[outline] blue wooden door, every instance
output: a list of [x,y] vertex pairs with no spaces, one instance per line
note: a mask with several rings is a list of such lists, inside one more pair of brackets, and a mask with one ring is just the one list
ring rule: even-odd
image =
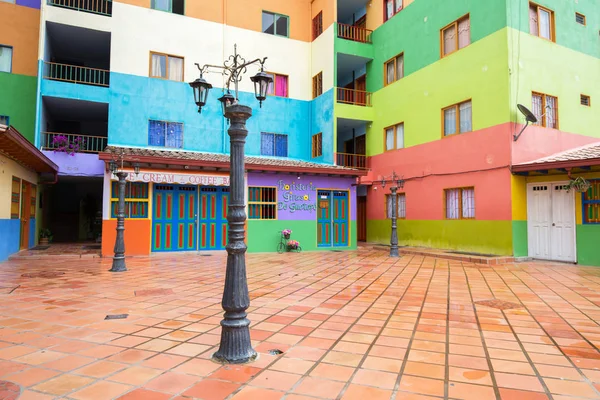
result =
[[325,191],[319,190],[317,198],[317,247],[328,247],[332,245],[331,224],[331,214],[332,204],[331,191]]
[[191,251],[196,250],[197,246],[196,220],[197,216],[197,186],[170,185],[155,185],[153,196],[153,218],[152,241],[152,251],[157,252],[180,251]]
[[317,202],[317,247],[339,247],[348,246],[349,222],[349,195],[347,191],[341,191],[319,190]]
[[333,246],[348,246],[349,216],[348,192],[344,191],[333,191],[333,211],[332,216]]
[[229,199],[229,187],[200,187],[199,233],[199,250],[220,250],[224,249],[227,243],[227,211]]

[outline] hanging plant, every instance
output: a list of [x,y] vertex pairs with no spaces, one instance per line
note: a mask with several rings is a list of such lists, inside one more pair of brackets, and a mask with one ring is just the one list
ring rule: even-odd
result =
[[569,183],[566,187],[567,192],[574,190],[581,193],[587,192],[591,185],[589,181],[582,177],[576,177],[578,178],[571,179]]
[[85,144],[85,140],[81,137],[77,137],[70,139],[65,135],[58,135],[53,137],[52,142],[52,146],[55,152],[64,152],[72,156],[79,151],[84,148]]

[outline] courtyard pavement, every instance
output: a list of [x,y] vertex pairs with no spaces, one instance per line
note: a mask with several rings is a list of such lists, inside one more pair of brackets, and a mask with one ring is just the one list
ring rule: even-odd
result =
[[[0,399],[18,399],[206,399],[362,399],[430,400],[439,399],[566,400],[600,398],[600,268],[534,262],[486,266],[413,255],[391,260],[384,252],[364,248],[354,252],[252,254],[247,257],[251,305],[249,311],[253,344],[260,356],[256,362],[241,366],[221,365],[209,360],[219,342],[225,254],[160,256],[128,259],[128,273],[110,274],[110,260],[97,258],[66,258],[18,260],[0,263],[0,382]],[[126,319],[105,320],[106,315],[129,314]],[[283,351],[280,355],[269,354],[273,350]]]

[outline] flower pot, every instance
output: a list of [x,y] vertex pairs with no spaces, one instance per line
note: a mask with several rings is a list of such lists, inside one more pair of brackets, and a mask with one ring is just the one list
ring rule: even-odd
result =
[[45,237],[44,238],[40,238],[39,243],[39,245],[48,245],[49,243],[49,238]]

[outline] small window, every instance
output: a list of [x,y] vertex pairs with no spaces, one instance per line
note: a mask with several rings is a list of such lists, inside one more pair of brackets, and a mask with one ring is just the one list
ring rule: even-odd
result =
[[163,121],[151,120],[149,122],[149,138],[148,142],[149,146],[153,146],[173,148],[183,148],[183,123],[167,122]]
[[580,13],[576,13],[575,16],[576,22],[580,24],[585,26],[586,24],[586,19],[585,15],[584,15]]
[[587,192],[582,193],[583,201],[583,211],[582,209],[583,223],[586,224],[600,224],[600,180],[590,180],[590,187]]
[[441,31],[441,56],[444,57],[454,52],[467,46],[471,43],[470,32],[470,19],[468,15],[458,20],[453,22],[445,27]]
[[444,190],[445,204],[445,219],[475,219],[475,206],[474,187],[469,187],[467,188],[460,188],[446,189]]
[[459,133],[463,133],[472,131],[472,104],[470,100],[450,106],[442,110],[443,126],[443,133],[444,137],[450,136]]
[[21,212],[20,202],[21,198],[21,179],[13,176],[12,178],[11,203],[11,219],[19,219]]
[[384,3],[384,21],[386,21],[398,13],[403,9],[403,0],[384,0],[383,5]]
[[394,150],[404,148],[404,123],[400,123],[393,126],[388,127],[384,129],[385,138],[385,151]]
[[554,12],[536,4],[530,3],[529,8],[529,16],[530,34],[552,41],[555,41],[554,34]]
[[267,156],[286,157],[288,156],[288,139],[287,135],[280,134],[266,133],[261,133],[261,155]]
[[157,10],[168,12],[181,15],[184,15],[184,0],[151,0],[151,8]]
[[1,1],[13,4],[15,4],[15,0],[0,0]]
[[[139,219],[140,218],[148,218],[148,205],[149,201],[148,188],[148,183],[136,182],[127,182],[126,184],[124,198],[125,196],[125,218]],[[119,190],[118,182],[112,180],[111,185],[111,218],[117,218]]]
[[248,187],[248,219],[269,219],[273,220],[277,219],[277,189],[274,187]]
[[150,77],[165,79],[182,82],[184,79],[184,58],[164,54],[151,52]]
[[268,86],[268,94],[281,97],[288,97],[288,77],[289,76],[275,73],[268,73],[273,79],[272,83]]
[[312,29],[313,35],[313,40],[314,40],[322,34],[323,30],[323,18],[322,11],[321,11],[313,18],[312,25],[313,31]]
[[404,57],[403,53],[402,53],[389,60],[385,63],[384,70],[384,81],[386,86],[404,77]]
[[532,92],[532,111],[538,120],[538,122],[534,124],[537,125],[554,129],[558,129],[558,101],[557,97],[552,96],[540,93]]
[[313,77],[313,99],[318,97],[319,96],[323,93],[323,83],[322,72],[319,72],[318,74]]
[[314,158],[322,156],[322,133],[319,133],[312,136],[312,157]]
[[13,51],[12,47],[0,45],[0,72],[4,72],[11,73],[12,71],[12,55]]
[[262,29],[263,33],[271,34],[273,35],[287,37],[289,36],[288,28],[289,22],[289,17],[284,15],[263,11],[262,16]]
[[1,115],[0,116],[0,125],[10,126],[10,120],[9,116]]
[[[398,193],[397,196],[397,210],[396,217],[400,219],[406,219],[406,197],[404,193]],[[392,217],[392,209],[393,211],[392,196],[388,194],[386,196],[386,217],[390,220]]]
[[[584,106],[590,107],[591,105],[591,101],[590,96],[582,94],[580,96],[580,104]],[[1,122],[1,118],[0,116],[0,120]]]

